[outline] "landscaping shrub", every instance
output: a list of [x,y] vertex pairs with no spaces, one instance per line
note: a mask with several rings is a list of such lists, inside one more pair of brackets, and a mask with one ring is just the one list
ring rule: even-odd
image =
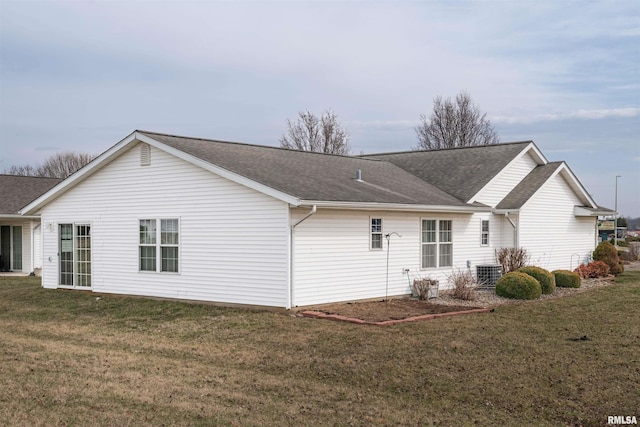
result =
[[554,292],[556,287],[555,276],[550,272],[540,267],[531,266],[527,266],[516,270],[529,275],[536,279],[540,283],[542,294],[550,294]]
[[609,241],[604,241],[599,244],[596,248],[593,253],[593,257],[594,261],[601,261],[609,266],[609,272],[612,274],[617,275],[621,274],[624,270],[619,258],[616,248]]
[[495,250],[496,261],[501,265],[503,274],[518,270],[520,268],[526,266],[529,260],[529,255],[525,248],[501,248]]
[[609,266],[601,261],[595,261],[585,265],[583,264],[574,270],[580,277],[584,279],[589,278],[598,278],[605,277],[609,275]]
[[560,287],[577,288],[581,287],[581,279],[579,274],[566,270],[556,270],[552,272],[555,277],[556,286]]
[[470,271],[463,271],[458,269],[448,276],[448,282],[453,285],[453,291],[452,296],[457,299],[464,300],[474,300],[476,296],[475,293],[475,288],[477,285],[477,280]]
[[527,274],[520,272],[512,272],[504,275],[496,282],[496,294],[503,297],[515,299],[536,299],[540,297],[542,292],[540,284],[535,278]]

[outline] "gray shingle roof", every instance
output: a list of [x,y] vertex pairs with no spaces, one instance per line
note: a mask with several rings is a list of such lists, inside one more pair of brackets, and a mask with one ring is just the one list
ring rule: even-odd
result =
[[368,158],[389,161],[425,181],[430,183],[461,200],[468,201],[525,148],[531,141],[509,143],[428,151],[386,153],[362,156]]
[[496,207],[498,209],[520,209],[564,162],[551,162],[544,165],[540,165],[535,168],[517,185],[513,189]]
[[[144,131],[137,131],[148,137],[200,159],[302,200],[319,201],[413,204],[447,206],[470,206],[453,196],[390,162],[359,157],[340,156],[270,147],[167,135]],[[355,176],[358,169],[362,171],[363,182],[356,181]]]
[[9,175],[0,175],[0,215],[17,215],[22,208],[46,192],[61,181],[60,179]]

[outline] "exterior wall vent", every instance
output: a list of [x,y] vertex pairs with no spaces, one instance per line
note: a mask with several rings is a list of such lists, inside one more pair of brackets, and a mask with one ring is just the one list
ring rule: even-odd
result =
[[476,270],[477,280],[480,287],[485,288],[495,288],[496,282],[502,275],[501,265],[477,265]]
[[151,148],[149,144],[143,143],[140,147],[140,165],[143,166],[149,166],[151,163]]

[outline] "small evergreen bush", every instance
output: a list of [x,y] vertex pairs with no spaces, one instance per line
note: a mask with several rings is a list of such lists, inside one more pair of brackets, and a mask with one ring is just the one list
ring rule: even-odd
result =
[[584,279],[591,278],[598,278],[605,277],[609,275],[609,266],[601,261],[595,261],[585,265],[583,264],[574,270],[580,277]]
[[551,273],[543,268],[532,266],[527,266],[516,270],[529,275],[536,279],[540,283],[542,294],[550,294],[554,292],[556,285],[555,276]]
[[566,270],[556,270],[552,272],[555,277],[556,282],[556,286],[560,287],[577,288],[581,287],[581,280],[580,276],[576,273]]
[[496,294],[503,297],[515,299],[536,299],[540,297],[542,292],[540,284],[535,278],[527,274],[520,272],[513,272],[503,275],[496,283]]
[[621,263],[616,248],[609,241],[604,241],[599,244],[596,248],[593,253],[593,257],[594,261],[601,261],[609,266],[609,271],[611,274],[618,275],[620,274],[625,270]]

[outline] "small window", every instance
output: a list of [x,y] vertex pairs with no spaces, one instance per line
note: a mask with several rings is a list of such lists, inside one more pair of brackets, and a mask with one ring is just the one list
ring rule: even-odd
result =
[[143,219],[139,221],[139,270],[144,271],[179,272],[179,223],[178,219]]
[[371,218],[371,230],[370,245],[370,249],[375,250],[381,250],[383,246],[382,241],[382,218]]
[[484,246],[488,246],[489,244],[489,221],[487,220],[482,220],[481,223],[481,245]]

